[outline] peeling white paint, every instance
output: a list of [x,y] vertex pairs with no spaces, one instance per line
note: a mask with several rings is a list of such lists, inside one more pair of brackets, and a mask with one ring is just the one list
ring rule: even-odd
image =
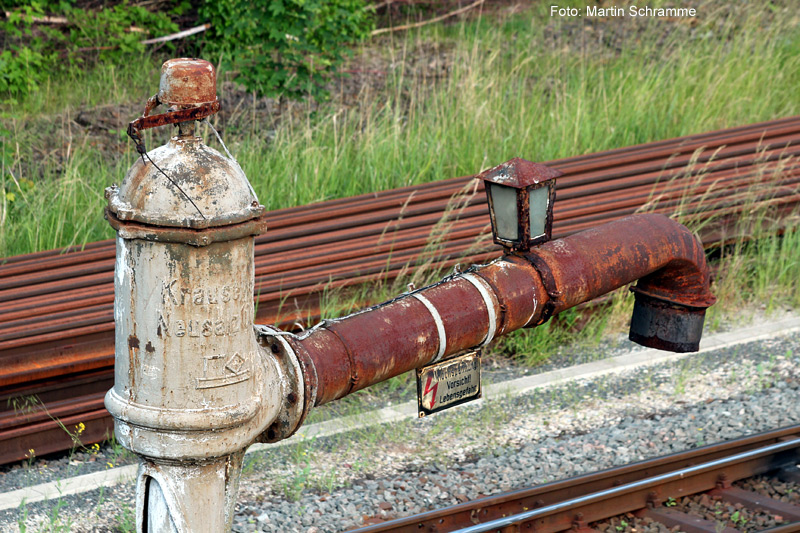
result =
[[117,237],[117,252],[115,266],[116,284],[121,287],[123,283],[124,275],[126,274],[127,262],[127,247],[126,240],[119,237]]
[[513,268],[516,268],[516,265],[514,265],[505,260],[502,257],[497,259],[490,264],[499,268],[500,271],[504,273],[508,271]]
[[178,228],[229,225],[252,219],[264,211],[240,167],[197,139],[174,139],[148,154],[175,181],[169,181],[151,165],[136,161],[120,187],[108,189],[110,210],[122,221],[115,265],[115,387],[106,394],[106,406],[115,419],[118,442],[143,458],[137,495],[137,517],[140,527],[148,510],[143,508],[148,480],[157,479],[159,489],[150,492],[154,499],[150,515],[166,528],[182,533],[192,531],[222,531],[230,528],[243,451],[286,410],[286,391],[300,391],[295,403],[304,406],[301,366],[290,346],[281,339],[292,366],[286,374],[271,353],[262,353],[253,330],[254,239],[249,236],[199,247],[185,243],[151,241],[149,235],[126,239],[125,226],[131,219],[155,226]]
[[537,311],[538,307],[538,303],[535,294],[532,297],[533,307],[531,315],[530,315],[525,324],[528,325],[530,324]]
[[572,251],[568,245],[565,240],[560,239],[555,240],[550,242],[552,249],[558,252],[568,254],[572,253]]

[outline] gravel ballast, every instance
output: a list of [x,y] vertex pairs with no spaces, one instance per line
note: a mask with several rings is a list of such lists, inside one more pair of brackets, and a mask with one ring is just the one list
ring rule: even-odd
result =
[[[794,334],[690,356],[675,362],[552,388],[530,394],[481,402],[425,418],[397,422],[247,455],[233,531],[297,531],[311,533],[346,530],[374,520],[405,516],[494,494],[788,425],[800,423],[800,334]],[[29,531],[58,529],[69,531],[126,531],[133,525],[133,484],[129,482],[107,489],[0,512],[0,531],[19,531],[23,522]]]

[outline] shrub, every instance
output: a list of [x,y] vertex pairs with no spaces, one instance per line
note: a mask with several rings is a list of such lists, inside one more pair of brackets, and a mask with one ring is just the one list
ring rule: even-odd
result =
[[[268,2],[253,2],[249,0],[204,0],[184,22],[196,14],[196,23],[212,23],[201,48],[189,43],[189,51],[209,57],[223,57],[227,66],[238,72],[237,80],[250,89],[266,95],[296,97],[309,95],[325,97],[324,83],[349,50],[344,45],[369,35],[373,17],[363,0],[272,0]],[[144,50],[141,40],[178,31],[178,25],[171,19],[189,12],[190,3],[180,0],[167,3],[166,11],[154,12],[125,1],[99,9],[77,7],[77,0],[41,0],[30,2],[11,1],[2,7],[10,14],[0,22],[0,40],[3,46],[0,56],[0,101],[12,103],[36,88],[56,71],[96,60],[119,62]],[[47,17],[57,17],[62,21],[55,24],[45,22]]]
[[[74,0],[44,0],[4,6],[9,14],[4,20],[0,20],[0,39],[3,45],[3,51],[0,55],[0,97],[8,103],[12,103],[35,88],[55,72],[67,67],[74,67],[87,59],[120,61],[132,52],[139,53],[144,49],[140,42],[145,34],[159,35],[176,31],[177,26],[167,13],[153,13],[140,6],[129,5],[126,1],[110,7],[96,10],[77,7]],[[66,22],[56,24],[42,23],[46,17],[59,17]],[[172,15],[180,12],[186,7],[181,4],[172,9]],[[131,31],[132,27],[143,29],[146,33]]]
[[221,54],[232,68],[238,71],[237,80],[250,89],[269,96],[283,95],[293,97],[308,95],[325,97],[324,83],[330,73],[344,58],[347,51],[344,45],[368,36],[372,26],[372,12],[367,10],[363,0],[273,0],[269,2],[252,2],[248,0],[206,0],[200,8],[198,20],[212,24],[205,53]]

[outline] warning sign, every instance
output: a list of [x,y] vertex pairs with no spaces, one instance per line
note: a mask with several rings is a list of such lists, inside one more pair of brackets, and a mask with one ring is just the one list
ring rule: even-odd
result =
[[422,417],[481,397],[481,373],[480,356],[478,352],[473,351],[417,370],[417,391],[419,416]]

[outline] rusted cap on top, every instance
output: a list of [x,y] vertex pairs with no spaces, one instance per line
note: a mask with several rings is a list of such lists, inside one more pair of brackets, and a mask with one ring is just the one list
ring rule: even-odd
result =
[[495,167],[485,171],[477,177],[483,180],[519,189],[560,177],[563,173],[556,169],[517,157]]
[[193,58],[178,58],[168,60],[162,65],[158,99],[161,104],[169,106],[188,107],[209,103],[216,101],[216,72],[214,66],[209,61]]

